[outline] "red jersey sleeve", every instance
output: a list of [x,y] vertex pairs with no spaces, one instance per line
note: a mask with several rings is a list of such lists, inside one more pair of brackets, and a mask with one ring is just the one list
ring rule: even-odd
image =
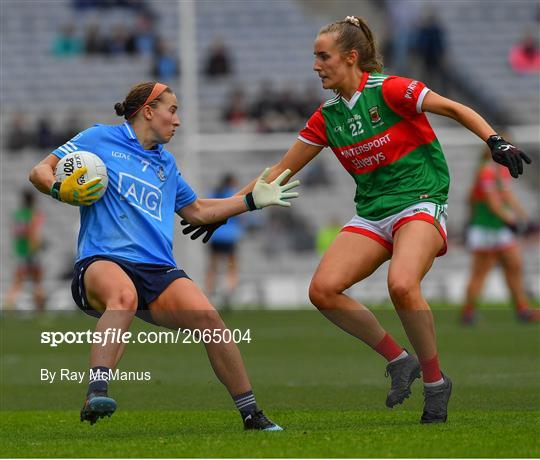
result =
[[422,103],[425,96],[429,91],[425,84],[419,81],[397,76],[392,76],[385,79],[382,86],[382,94],[385,101],[392,110],[404,118],[411,118],[416,116],[422,112]]
[[304,128],[300,132],[298,138],[302,141],[312,145],[321,146],[328,146],[328,141],[326,133],[326,127],[324,118],[322,112],[321,107],[319,107],[308,120]]

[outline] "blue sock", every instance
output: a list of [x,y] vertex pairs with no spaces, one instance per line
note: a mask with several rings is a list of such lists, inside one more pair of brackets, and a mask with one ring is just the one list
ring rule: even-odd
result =
[[233,397],[233,399],[243,419],[249,414],[253,412],[258,410],[255,398],[252,390],[247,392]]
[[96,366],[91,368],[89,372],[89,385],[87,395],[91,393],[96,391],[103,392],[107,393],[109,376],[110,369],[106,367],[102,366]]

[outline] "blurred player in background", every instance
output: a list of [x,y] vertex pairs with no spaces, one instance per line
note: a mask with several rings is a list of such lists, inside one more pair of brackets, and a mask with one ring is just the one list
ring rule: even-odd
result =
[[326,224],[322,226],[317,230],[315,243],[317,254],[322,257],[327,250],[340,232],[342,228],[340,221],[336,216],[332,216]]
[[45,308],[45,295],[42,283],[42,268],[39,256],[43,248],[43,243],[41,231],[44,220],[44,214],[36,208],[36,195],[31,189],[21,191],[21,204],[13,213],[12,220],[13,248],[16,260],[16,265],[12,282],[3,304],[8,308],[14,307],[25,279],[31,280],[33,287],[33,298],[36,311],[43,312]]
[[517,317],[524,322],[540,322],[540,310],[532,308],[524,288],[522,254],[515,234],[528,234],[538,232],[538,226],[528,221],[528,216],[511,189],[511,178],[507,169],[492,162],[489,150],[485,148],[469,197],[471,215],[467,232],[467,244],[472,253],[472,264],[467,287],[465,302],[461,311],[461,323],[469,326],[476,322],[476,308],[478,299],[481,295],[487,275],[496,264],[501,263],[505,279],[513,300]]
[[[400,403],[409,396],[411,384],[422,372],[425,399],[421,423],[445,422],[452,383],[440,370],[433,317],[428,304],[421,292],[421,282],[437,256],[446,253],[446,204],[449,185],[449,173],[441,147],[424,113],[429,112],[453,118],[488,143],[494,160],[507,166],[514,178],[523,172],[522,161],[531,162],[526,155],[497,135],[487,122],[470,108],[436,94],[418,80],[382,74],[382,65],[371,30],[362,18],[349,16],[344,20],[329,24],[320,30],[314,45],[314,71],[318,74],[324,89],[331,89],[337,94],[318,108],[307,122],[298,139],[279,162],[272,167],[270,177],[275,177],[288,168],[295,174],[313,159],[324,147],[329,146],[356,183],[356,214],[342,230],[325,254],[312,280],[309,291],[310,300],[325,316],[345,331],[368,344],[388,361],[387,372],[391,378],[391,388],[386,401],[388,408]],[[409,339],[420,360],[411,355],[384,330],[370,310],[344,293],[348,288],[369,276],[389,259],[388,286],[390,296]],[[206,231],[206,241],[215,229],[215,225],[196,228],[195,238]],[[246,193],[255,186],[253,182],[238,193]],[[186,227],[184,233],[194,232],[195,228]]]
[[[252,193],[223,199],[199,199],[178,171],[173,155],[162,146],[169,142],[180,124],[177,98],[168,86],[155,82],[144,82],[133,87],[123,102],[115,105],[116,114],[127,119],[122,125],[94,125],[55,150],[31,170],[30,179],[37,189],[63,202],[80,207],[81,223],[72,289],[74,300],[81,309],[92,316],[99,317],[95,331],[103,333],[112,330],[127,331],[135,315],[159,326],[204,331],[218,331],[224,340],[212,339],[205,346],[214,371],[231,395],[242,417],[245,429],[275,431],[282,430],[259,410],[237,344],[224,338],[225,324],[198,286],[177,266],[172,253],[172,247],[175,212],[195,225],[223,220],[247,210],[273,205],[290,206],[288,200],[299,195],[288,190],[298,185],[298,181],[283,186],[279,184],[289,173],[268,184],[262,175]],[[81,414],[81,421],[87,420],[94,424],[100,417],[112,415],[117,404],[107,393],[111,370],[117,367],[123,353],[124,343],[109,341],[105,344],[93,343],[91,347],[89,388]],[[55,180],[54,170],[60,158],[73,151],[89,151],[98,155],[107,167],[109,183],[107,191],[99,201],[100,179],[96,178],[81,184],[78,180],[87,168],[80,168],[61,183]]]
[[[221,266],[224,265],[225,269],[225,278],[226,286],[222,301],[220,302],[223,309],[230,309],[232,300],[239,281],[238,269],[237,246],[243,235],[243,229],[238,217],[233,217],[228,219],[227,223],[216,230],[210,243],[208,265],[206,276],[206,289],[209,296],[213,296],[216,292],[217,278]],[[228,173],[223,176],[219,184],[210,197],[220,199],[230,197],[234,195],[238,187],[236,179],[232,174]]]

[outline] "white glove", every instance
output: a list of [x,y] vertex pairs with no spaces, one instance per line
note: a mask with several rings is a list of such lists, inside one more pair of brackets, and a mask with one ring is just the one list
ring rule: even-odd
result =
[[297,192],[286,192],[291,189],[300,185],[299,179],[281,186],[281,184],[292,172],[288,169],[284,171],[273,181],[269,183],[265,181],[270,172],[270,168],[266,168],[256,182],[253,191],[247,194],[245,198],[246,204],[250,211],[263,208],[272,205],[277,205],[286,207],[290,207],[291,203],[287,200],[300,196]]

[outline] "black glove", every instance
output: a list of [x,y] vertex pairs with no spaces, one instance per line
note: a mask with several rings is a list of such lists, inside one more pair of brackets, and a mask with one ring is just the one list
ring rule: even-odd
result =
[[538,223],[533,221],[518,220],[514,222],[507,224],[511,231],[518,236],[531,236],[539,233],[540,227]]
[[227,219],[223,221],[210,224],[200,225],[193,225],[186,221],[187,220],[181,219],[181,225],[185,227],[181,232],[185,235],[195,232],[189,237],[193,240],[198,239],[202,234],[206,233],[202,241],[203,243],[207,243],[210,239],[214,232],[221,226],[227,223]]
[[488,138],[486,142],[490,148],[493,160],[498,163],[507,167],[510,173],[514,178],[518,178],[519,175],[523,173],[523,161],[529,164],[533,161],[524,153],[498,135],[493,135]]

